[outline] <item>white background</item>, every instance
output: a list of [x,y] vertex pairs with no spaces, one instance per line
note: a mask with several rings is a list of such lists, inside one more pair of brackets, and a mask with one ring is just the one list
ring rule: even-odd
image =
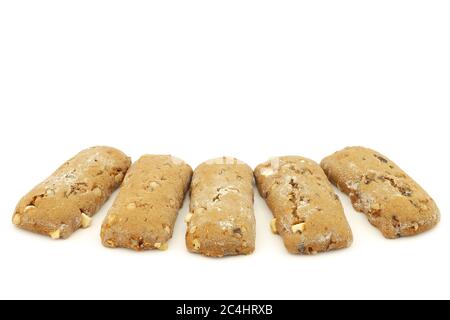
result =
[[[450,105],[450,1],[168,1],[0,1],[0,127],[2,176],[0,186],[0,298],[105,298],[194,299],[217,298],[280,299],[325,298],[450,298],[449,207],[449,128],[447,111]],[[69,240],[57,241],[16,229],[10,221],[14,208],[20,198],[67,159],[82,149],[95,145],[110,145],[121,149],[136,160],[143,153],[174,154],[194,166],[207,159],[225,155],[236,156],[253,167],[273,156],[290,154],[307,156],[318,161],[325,156],[348,145],[364,145],[378,150],[394,160],[428,190],[441,208],[442,222],[432,231],[413,238],[386,240],[361,214],[354,211],[346,197],[340,194],[354,234],[354,243],[351,249],[308,257],[287,254],[280,238],[271,234],[268,226],[272,216],[261,198],[256,195],[257,249],[252,256],[212,259],[190,254],[185,250],[183,217],[187,214],[188,199],[181,211],[168,252],[137,252],[103,248],[99,240],[99,229],[111,201],[96,215],[90,229],[77,231]]]

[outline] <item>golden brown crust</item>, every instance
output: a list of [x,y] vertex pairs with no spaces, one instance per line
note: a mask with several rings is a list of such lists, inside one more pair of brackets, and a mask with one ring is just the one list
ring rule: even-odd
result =
[[56,239],[65,239],[80,227],[88,227],[91,218],[121,183],[130,165],[130,158],[120,151],[109,147],[94,147],[82,151],[59,168],[48,178],[23,197],[17,206],[13,218],[13,223],[19,227],[37,233],[44,234]]
[[186,241],[187,248],[190,252],[202,254],[206,256],[215,257],[244,254],[251,254],[255,247],[255,219],[253,209],[253,176],[251,168],[247,165],[234,158],[219,158],[203,163],[195,170],[191,186],[191,197],[190,212],[186,219],[187,224]]
[[395,238],[415,235],[427,231],[436,225],[440,219],[439,210],[432,198],[410,177],[392,161],[376,151],[361,147],[349,147],[323,159],[321,165],[330,180],[341,190],[349,196],[355,209],[366,214],[371,224],[378,228],[386,238]]
[[312,254],[349,247],[352,242],[352,233],[343,211],[342,205],[334,192],[323,171],[318,164],[306,158],[295,156],[288,156],[273,159],[258,166],[255,170],[255,177],[260,194],[266,201],[274,216],[271,227],[273,232],[280,234],[288,251],[294,254]]
[[192,168],[182,161],[171,156],[153,155],[147,155],[142,157],[132,165],[126,176],[118,196],[103,223],[101,233],[102,242],[105,246],[113,248],[118,247],[128,248],[136,250],[143,250],[158,249],[163,250],[167,248],[167,243],[172,236],[174,226],[179,210],[182,206],[192,175]]

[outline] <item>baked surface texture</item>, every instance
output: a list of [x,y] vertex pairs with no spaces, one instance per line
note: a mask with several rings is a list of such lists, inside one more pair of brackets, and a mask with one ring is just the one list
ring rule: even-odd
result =
[[187,227],[186,238],[186,244],[189,251],[207,256],[216,257],[251,254],[255,248],[255,221],[253,205],[254,198],[253,189],[253,174],[250,167],[237,159],[224,157],[208,161],[197,167],[194,173],[191,186],[191,195],[190,212],[186,218]]
[[130,165],[130,158],[120,151],[110,147],[94,147],[82,151],[74,157],[67,161],[48,178],[23,197],[17,206],[13,218],[13,223],[19,227],[37,233],[47,235],[55,239],[64,239],[69,237],[73,232],[82,227],[88,227],[92,217],[121,183]]
[[275,158],[260,165],[254,171],[258,189],[261,195],[266,201],[274,216],[271,225],[272,231],[281,236],[287,249],[290,253],[308,255],[349,247],[352,243],[352,232],[344,214],[342,205],[323,171],[319,165],[313,161],[299,156],[288,156]]
[[167,249],[167,244],[172,235],[175,222],[181,207],[191,179],[192,173],[191,167],[181,160],[167,155],[145,155],[133,164],[127,174],[118,195],[102,225],[101,238],[104,246],[114,248],[119,247],[133,249],[138,251],[156,249],[163,250]]
[[436,204],[426,191],[393,162],[377,151],[362,147],[350,147],[337,152],[321,161],[321,165],[329,179],[333,183],[343,192],[350,196],[353,205],[356,210],[366,214],[370,223],[379,229],[385,237],[391,239],[419,234],[432,228],[440,221],[440,213]]

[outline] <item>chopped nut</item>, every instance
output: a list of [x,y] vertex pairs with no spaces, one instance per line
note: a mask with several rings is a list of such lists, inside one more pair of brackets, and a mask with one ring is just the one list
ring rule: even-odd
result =
[[114,215],[110,215],[107,219],[107,223],[110,225],[114,223],[116,220],[116,216]]
[[412,224],[412,227],[416,232],[419,228],[419,224],[415,222]]
[[95,194],[94,195],[99,197],[102,196],[102,192],[103,193],[101,189],[98,187],[95,188],[91,191]]
[[380,162],[384,163],[388,163],[388,160],[381,156],[377,154],[374,154],[374,155]]
[[193,226],[189,228],[189,233],[191,234],[195,233],[195,232],[197,228],[196,226]]
[[13,217],[13,221],[14,225],[19,225],[21,222],[21,216],[19,214],[15,214]]
[[292,228],[291,227],[293,233],[298,233],[296,232],[302,233],[304,231],[305,227],[305,223],[298,223],[300,224],[293,225]]
[[269,167],[267,168],[262,168],[260,172],[261,174],[262,175],[268,177],[266,176],[270,176],[274,174],[275,173],[273,169],[274,168]]
[[278,234],[277,227],[276,228],[277,219],[275,218],[274,217],[271,221],[270,226],[272,233],[277,234]]
[[[360,182],[358,181],[352,181],[350,180],[345,183],[347,188],[351,190],[356,191],[359,189]],[[344,188],[339,185],[337,185],[337,186],[340,191],[345,190],[345,188]]]
[[185,222],[188,223],[191,221],[193,214],[192,213],[188,213],[185,218]]
[[154,247],[159,250],[164,251],[168,249],[168,244],[166,243],[156,243],[155,242]]
[[60,237],[60,230],[58,229],[54,231],[49,233],[49,236],[53,239],[59,239]]
[[200,214],[205,212],[206,210],[205,208],[201,207],[197,208],[193,211],[196,213]]
[[366,185],[371,183],[377,179],[377,172],[373,170],[369,170],[365,176],[363,176],[362,180]]
[[280,168],[280,158],[278,157],[274,157],[276,158],[271,158],[270,161],[270,166],[274,171],[274,173],[278,171]]
[[381,207],[378,203],[374,203],[373,205],[372,203],[371,209],[374,210],[380,210],[381,208]]
[[111,247],[115,247],[116,245],[114,241],[115,240],[110,240],[112,239],[108,240],[105,242],[107,246]]
[[114,240],[110,239],[108,240],[106,240],[105,243],[108,247],[115,248],[116,246],[116,242],[115,244]]
[[32,205],[28,205],[30,206],[26,206],[24,210],[24,214],[25,213],[31,210],[36,209],[36,207]]
[[161,185],[157,182],[155,181],[151,181],[148,187],[149,192],[150,191],[153,191]]
[[217,158],[206,161],[205,163],[210,165],[219,164],[219,165],[224,164],[231,164],[229,165],[238,164],[243,164],[243,162],[235,158],[231,157],[219,157],[221,158]]
[[124,174],[121,172],[117,174],[114,178],[116,183],[121,183],[124,177]]
[[46,192],[46,196],[49,197],[54,196],[55,194],[55,190],[51,189],[47,189]]
[[82,213],[81,216],[81,224],[82,228],[88,228],[91,224],[92,218],[86,214],[84,213]]
[[200,248],[200,243],[198,239],[194,239],[192,243],[194,248],[194,250],[198,251]]
[[143,244],[143,241],[141,239],[137,239],[133,238],[131,239],[130,240],[131,246],[132,248],[137,250],[141,248],[142,248]]
[[130,203],[127,205],[127,209],[132,210],[137,208],[135,207],[137,207],[135,203]]
[[165,226],[164,229],[169,235],[171,232],[171,228],[169,226]]

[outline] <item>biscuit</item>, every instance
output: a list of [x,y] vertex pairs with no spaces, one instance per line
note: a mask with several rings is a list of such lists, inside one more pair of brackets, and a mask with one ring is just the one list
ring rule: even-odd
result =
[[167,249],[167,244],[172,235],[174,226],[179,210],[182,206],[192,175],[192,168],[181,160],[170,156],[158,155],[145,155],[133,164],[127,174],[118,195],[102,225],[101,238],[104,246],[114,248],[118,247],[134,249],[138,251],[156,249],[163,250]]
[[254,197],[253,192],[253,174],[250,167],[237,159],[224,157],[206,162],[197,167],[194,173],[191,186],[191,193],[190,212],[186,218],[187,227],[186,238],[186,245],[189,251],[212,257],[220,257],[234,255],[241,255],[251,254],[255,247],[255,220],[253,206]]
[[89,226],[91,218],[100,208],[113,192],[121,183],[130,165],[130,158],[120,151],[109,147],[94,147],[81,152],[65,163],[48,178],[23,197],[17,206],[13,218],[13,223],[19,227],[37,233],[47,235],[55,239],[63,239],[67,238],[80,227],[85,228]]
[[410,177],[392,161],[376,151],[361,147],[351,147],[335,153],[322,161],[321,165],[329,179],[333,183],[343,192],[350,196],[353,205],[356,210],[366,214],[370,223],[379,229],[385,237],[391,239],[419,234],[432,228],[439,222],[440,218],[439,210],[432,198]]
[[319,165],[313,161],[299,156],[288,156],[273,159],[258,166],[254,172],[258,188],[261,195],[266,201],[274,216],[271,225],[272,232],[281,236],[289,253],[309,255],[348,247],[352,244],[352,232],[344,214],[342,205]]

